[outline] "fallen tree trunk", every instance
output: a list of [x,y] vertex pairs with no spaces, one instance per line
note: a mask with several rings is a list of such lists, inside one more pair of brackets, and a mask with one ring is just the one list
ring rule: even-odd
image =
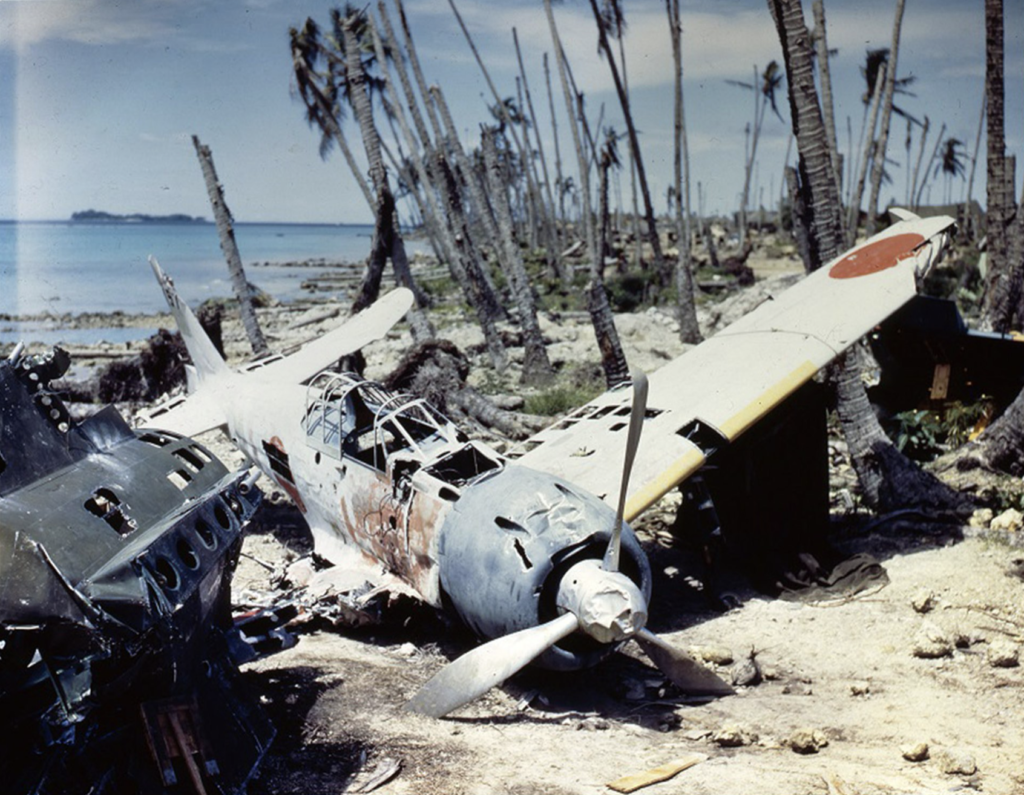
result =
[[523,439],[545,426],[549,419],[506,410],[498,407],[466,382],[470,366],[464,354],[448,340],[431,340],[417,345],[409,351],[383,383],[389,390],[409,392],[425,399],[444,414],[456,419],[467,418],[512,439]]

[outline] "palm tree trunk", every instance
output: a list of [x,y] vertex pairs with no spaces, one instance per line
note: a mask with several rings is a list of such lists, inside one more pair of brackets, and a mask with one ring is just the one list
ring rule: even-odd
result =
[[[550,70],[547,51],[543,57],[543,63],[552,129],[555,154],[555,191],[558,197],[557,223],[559,224],[560,232],[564,233],[563,225],[566,221],[564,202],[565,193],[563,189],[565,184],[562,172],[557,119],[551,86]],[[570,276],[568,269],[563,274],[563,281],[567,286]]]
[[979,118],[974,151],[971,161],[971,167],[968,180],[965,186],[963,203],[968,207],[967,211],[968,215],[967,221],[970,228],[966,230],[968,238],[973,238],[974,226],[976,222],[971,211],[970,206],[973,199],[973,186],[981,140],[985,119],[986,112],[987,98],[983,96]]
[[630,107],[629,98],[621,79],[601,18],[596,0],[589,0],[597,24],[600,48],[604,53],[611,72],[627,129],[630,145],[637,171],[645,211],[647,238],[652,250],[655,270],[663,286],[668,284],[670,275],[662,251],[651,197],[636,130]]
[[1009,269],[1007,261],[1007,241],[1006,228],[1013,209],[1007,195],[1007,184],[1004,121],[1005,87],[1004,66],[1004,25],[1002,0],[985,0],[986,49],[986,69],[985,92],[987,100],[987,175],[986,220],[989,273],[986,283],[983,313],[985,321],[996,331],[1007,331],[1009,319],[1005,316],[1006,296],[1009,291]]
[[[674,183],[676,194],[676,221],[679,252],[675,270],[680,338],[684,343],[699,343],[702,338],[696,313],[691,265],[691,230],[690,173],[683,96],[682,31],[679,0],[666,0],[666,8],[671,32],[674,67]],[[685,188],[683,185],[685,170]]]
[[824,121],[835,178],[838,195],[842,196],[842,159],[838,149],[830,71],[830,64],[824,4],[823,0],[813,0],[812,9],[815,21],[815,32],[814,36],[822,93]]
[[[355,32],[358,19],[356,14],[341,20],[340,27],[343,35],[348,96],[360,131],[369,165],[369,170],[376,194],[375,205],[375,230],[367,269],[352,308],[355,312],[374,303],[378,296],[385,263],[390,258],[397,283],[412,290],[417,299],[417,307],[422,309],[426,302],[425,297],[412,279],[402,237],[397,226],[395,200],[389,186],[382,155],[380,138],[373,119],[373,112],[366,84],[366,78],[361,58],[361,48]],[[409,317],[415,321],[413,328],[422,334],[433,333],[425,317],[413,312]]]
[[867,173],[871,165],[873,155],[877,156],[876,152],[875,131],[887,67],[880,67],[876,79],[871,98],[869,120],[865,126],[866,136],[859,166],[857,178],[849,204],[845,240],[846,247],[852,247],[856,240],[859,226],[860,209]]
[[[444,175],[445,163],[435,160],[434,174],[428,174],[426,166],[419,154],[419,148],[406,119],[405,113],[399,98],[393,94],[383,42],[375,25],[371,27],[377,59],[384,77],[384,88],[390,99],[393,114],[410,148],[410,155],[422,184],[426,186],[423,205],[432,225],[438,231],[450,270],[478,317],[485,335],[493,366],[500,371],[506,364],[504,348],[494,322],[502,313],[495,296],[482,277],[477,249],[472,240],[461,202],[451,195],[458,187]],[[399,56],[394,62],[409,105],[415,108],[415,97]],[[429,135],[417,111],[418,131],[429,147]],[[437,190],[445,204],[445,213],[439,209],[433,189]],[[395,53],[394,41],[392,36],[389,40]],[[384,32],[392,32],[388,24]]]
[[587,159],[576,118],[576,110],[566,71],[566,61],[552,10],[552,0],[544,0],[544,5],[555,49],[555,57],[558,69],[578,163],[579,177],[579,186],[578,190],[581,217],[588,254],[592,259],[598,256],[597,246],[591,208],[591,199]]
[[829,155],[827,140],[813,75],[813,54],[800,0],[768,0],[785,56],[786,72],[788,76],[791,117],[798,145],[800,185],[808,212],[813,221],[810,227],[810,252],[812,260],[818,266],[838,254],[842,239],[841,209]]
[[754,120],[750,146],[747,155],[743,188],[741,195],[739,215],[739,239],[741,251],[745,246],[747,236],[748,218],[747,212],[748,208],[751,179],[755,162],[759,136],[767,104],[767,100],[758,89],[759,77],[757,66],[753,68],[754,80]]
[[885,94],[877,148],[876,149],[871,182],[871,193],[868,205],[866,236],[871,237],[875,232],[879,198],[886,157],[887,147],[893,104],[902,19],[906,0],[896,0],[896,10],[886,75]]
[[[521,77],[529,115],[532,124],[543,180],[537,180],[542,183],[545,231],[547,240],[546,255],[548,263],[558,279],[564,282],[566,278],[560,259],[560,247],[557,220],[555,216],[555,205],[543,142],[540,133],[540,129],[524,67],[517,31],[513,28],[513,37]],[[524,132],[529,142],[529,127]]]
[[201,167],[217,226],[221,249],[226,259],[234,293],[238,301],[242,323],[254,355],[261,356],[268,352],[268,347],[261,331],[252,301],[251,291],[247,281],[234,234],[232,217],[224,198],[222,188],[218,180],[210,148],[202,144],[196,135],[192,135],[192,139]]
[[910,196],[908,199],[908,203],[911,209],[916,211],[918,205],[916,195],[916,191],[918,183],[920,168],[927,139],[930,127],[930,119],[926,114],[922,131],[918,154],[913,173]]
[[537,384],[549,381],[553,372],[546,350],[538,321],[535,302],[529,281],[512,228],[512,215],[507,196],[506,187],[500,172],[500,166],[493,131],[484,127],[482,133],[482,148],[489,180],[490,195],[500,229],[500,250],[517,311],[523,338],[524,356],[522,379],[524,383]]

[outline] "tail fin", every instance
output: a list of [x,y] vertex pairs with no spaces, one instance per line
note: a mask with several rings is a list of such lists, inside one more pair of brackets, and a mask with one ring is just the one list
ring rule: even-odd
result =
[[211,375],[227,373],[229,369],[223,358],[217,350],[194,314],[178,294],[172,280],[162,269],[154,256],[149,256],[149,262],[160,285],[195,367],[198,384],[190,384],[190,390]]

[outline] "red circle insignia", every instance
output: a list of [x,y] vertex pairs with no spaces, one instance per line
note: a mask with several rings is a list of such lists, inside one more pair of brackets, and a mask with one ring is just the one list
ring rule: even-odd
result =
[[891,236],[866,245],[849,253],[833,265],[829,274],[831,278],[842,279],[861,277],[879,272],[895,266],[901,260],[912,253],[925,239],[920,233],[904,233]]

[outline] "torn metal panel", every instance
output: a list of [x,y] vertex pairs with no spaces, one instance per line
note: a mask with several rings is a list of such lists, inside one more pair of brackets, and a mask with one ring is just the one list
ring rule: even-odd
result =
[[[140,707],[168,698],[194,703],[188,726],[208,725],[208,758],[217,762],[198,773],[210,792],[241,792],[274,734],[266,719],[239,689],[236,670],[226,654],[226,634],[231,631],[230,580],[241,543],[241,532],[262,499],[246,471],[231,473],[204,447],[178,434],[133,429],[110,407],[83,421],[75,423],[48,383],[64,373],[70,360],[59,348],[44,356],[15,355],[0,364],[0,700],[7,739],[0,747],[0,761],[10,793],[163,792],[168,784],[144,746]],[[180,756],[178,766],[190,767],[191,756]]]

